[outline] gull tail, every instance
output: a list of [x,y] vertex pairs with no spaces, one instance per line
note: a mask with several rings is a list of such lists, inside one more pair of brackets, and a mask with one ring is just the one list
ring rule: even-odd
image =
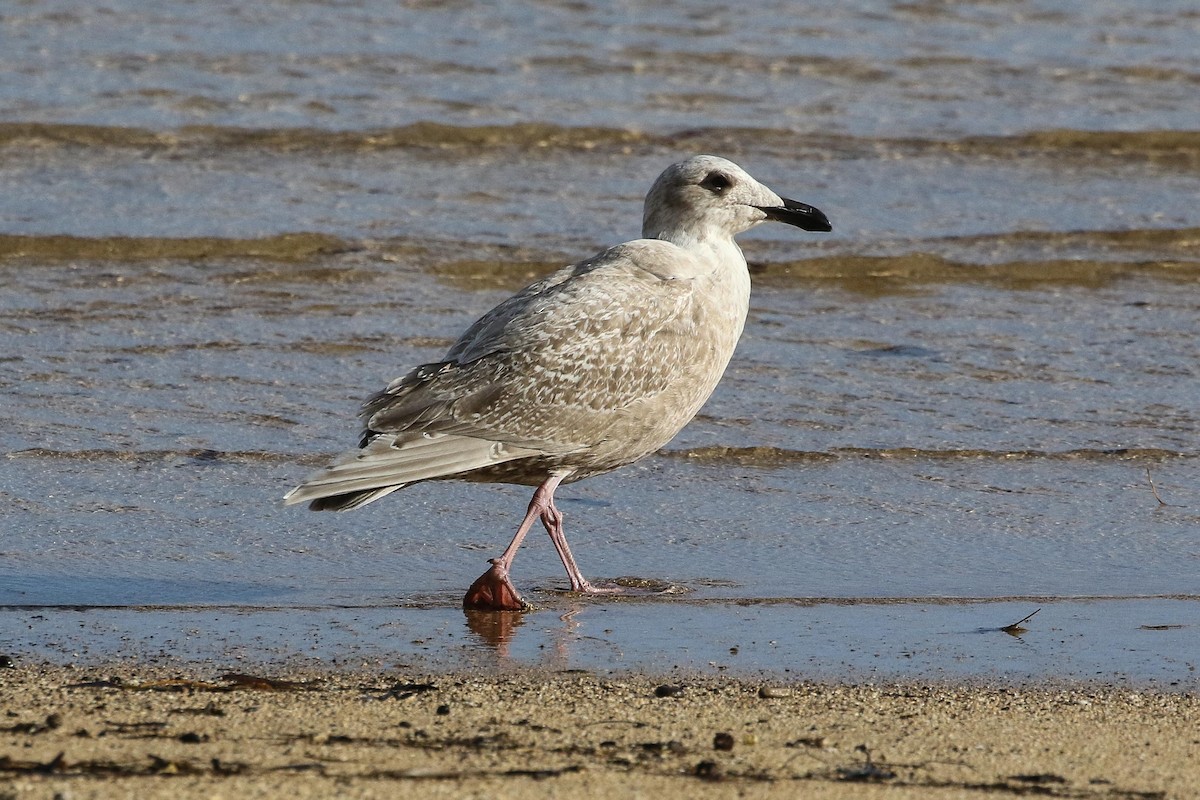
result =
[[360,450],[345,454],[329,466],[312,475],[283,498],[286,505],[309,502],[309,509],[339,511],[355,509],[375,501],[412,483],[465,474],[511,460],[537,454],[534,450],[478,438],[448,434],[381,434],[372,439]]

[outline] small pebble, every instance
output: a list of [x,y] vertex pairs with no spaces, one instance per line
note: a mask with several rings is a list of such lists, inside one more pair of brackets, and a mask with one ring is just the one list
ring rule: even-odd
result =
[[720,766],[715,762],[706,760],[698,763],[694,768],[693,772],[696,777],[708,780],[719,780],[721,777],[721,771]]
[[765,699],[777,699],[791,696],[791,690],[786,688],[770,686],[761,686],[758,692],[759,697]]
[[731,733],[725,732],[720,732],[714,735],[713,746],[715,750],[724,751],[732,751],[734,747],[734,739]]
[[450,706],[447,704],[443,704],[438,706],[436,710],[436,714],[440,716],[446,716],[450,714]]
[[664,684],[655,688],[654,692],[655,696],[660,698],[677,696],[681,694],[685,691],[685,687],[680,685],[672,685]]

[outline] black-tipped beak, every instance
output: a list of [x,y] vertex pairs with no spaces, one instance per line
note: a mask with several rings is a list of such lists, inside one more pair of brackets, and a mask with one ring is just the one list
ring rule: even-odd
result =
[[825,214],[813,206],[782,197],[783,207],[757,207],[766,214],[768,219],[799,227],[807,231],[818,232],[828,232],[833,229]]

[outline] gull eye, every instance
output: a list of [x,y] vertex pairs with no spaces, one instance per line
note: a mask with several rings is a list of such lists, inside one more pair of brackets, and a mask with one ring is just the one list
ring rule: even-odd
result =
[[700,184],[700,186],[718,195],[722,194],[733,185],[733,181],[728,175],[715,171],[708,174]]

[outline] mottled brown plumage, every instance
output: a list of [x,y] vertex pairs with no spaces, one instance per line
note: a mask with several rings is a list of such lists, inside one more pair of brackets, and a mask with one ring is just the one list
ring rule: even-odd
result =
[[568,549],[552,494],[557,485],[604,473],[635,461],[662,447],[696,414],[720,380],[744,326],[751,287],[746,263],[732,236],[770,218],[811,230],[829,230],[828,220],[815,208],[779,197],[728,160],[700,155],[665,170],[646,197],[642,239],[615,246],[588,260],[564,268],[509,298],[475,322],[437,363],[421,365],[366,401],[361,413],[365,428],[359,448],[310,478],[284,498],[288,504],[308,501],[316,511],[357,508],[417,481],[440,479],[505,482],[539,486],[514,542],[467,594],[466,605],[510,609],[523,603],[507,575],[519,543],[536,518],[543,519],[576,591],[600,591],[583,579]]

